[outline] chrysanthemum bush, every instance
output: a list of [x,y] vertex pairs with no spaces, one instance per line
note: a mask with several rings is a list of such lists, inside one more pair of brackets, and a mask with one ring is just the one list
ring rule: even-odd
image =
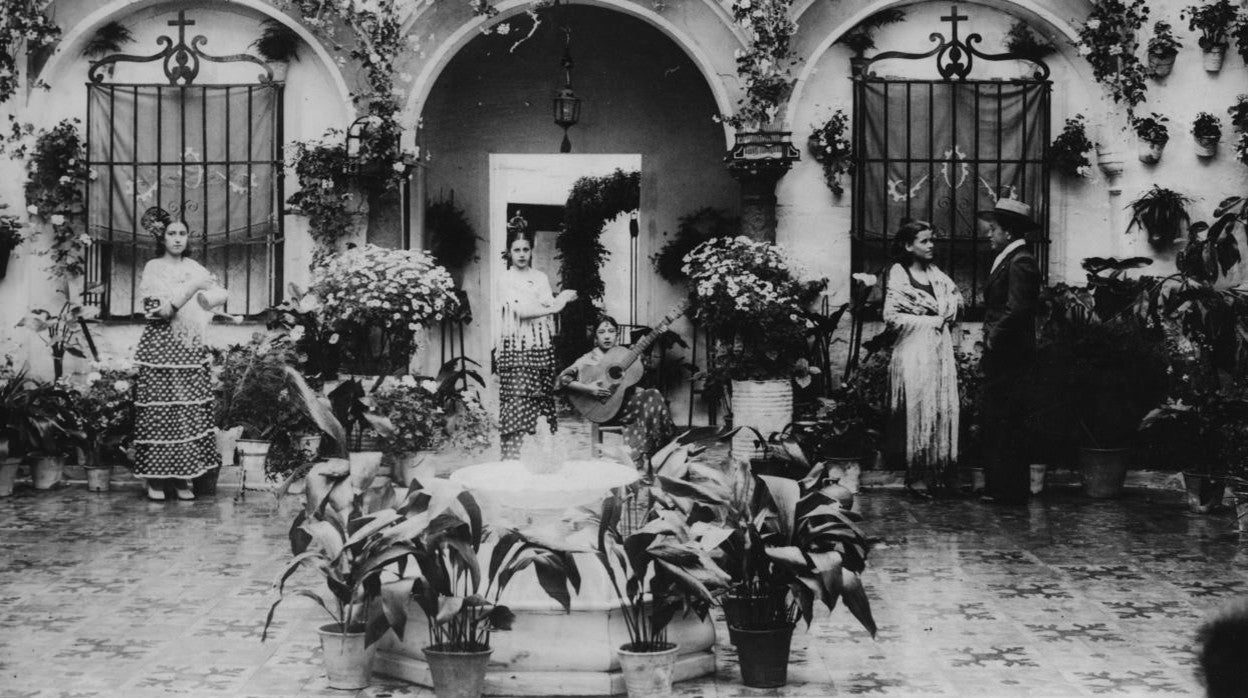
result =
[[432,323],[439,322],[458,305],[450,273],[424,252],[392,249],[366,244],[329,257],[325,264],[314,270],[313,292],[322,299],[320,311],[322,321],[342,332],[364,327],[384,329],[393,352],[410,352],[414,346],[415,334]]
[[729,380],[765,380],[787,376],[795,360],[808,354],[807,336],[815,324],[808,309],[826,287],[828,280],[802,281],[794,274],[780,247],[739,235],[734,238],[716,238],[703,243],[686,255],[683,269],[690,279],[693,318],[711,337],[713,362],[706,379],[713,385],[722,385]]
[[1092,67],[1094,78],[1104,86],[1116,103],[1125,104],[1129,115],[1146,97],[1148,69],[1134,53],[1138,44],[1138,33],[1148,19],[1149,9],[1145,0],[1100,0],[1093,5],[1091,14],[1079,30],[1078,51]]

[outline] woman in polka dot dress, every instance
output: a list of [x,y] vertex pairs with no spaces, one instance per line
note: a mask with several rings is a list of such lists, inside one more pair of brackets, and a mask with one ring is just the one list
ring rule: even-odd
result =
[[[623,436],[635,465],[641,470],[645,468],[647,461],[651,457],[672,439],[675,429],[666,400],[659,391],[652,388],[642,389],[630,386],[618,414],[609,421],[624,425]],[[560,374],[558,383],[564,388],[604,400],[611,395],[609,390],[598,385],[586,383],[581,380],[582,371],[599,363],[618,339],[619,323],[610,315],[602,315],[595,326],[595,348],[578,359],[575,363]]]
[[535,434],[538,416],[545,416],[553,432],[557,427],[553,395],[555,364],[553,344],[554,316],[576,297],[576,291],[566,289],[555,297],[546,274],[531,267],[533,239],[523,218],[517,215],[508,224],[508,237],[505,255],[507,266],[499,281],[501,320],[496,359],[496,370],[500,380],[500,410],[501,456],[504,460],[518,460],[524,434]]
[[167,223],[167,214],[157,209],[160,214],[145,213],[145,221],[157,235],[159,256],[145,264],[139,290],[149,322],[141,337],[134,360],[139,369],[136,392],[135,475],[146,480],[148,498],[164,500],[163,481],[172,480],[179,499],[194,499],[190,481],[221,464],[213,433],[212,398],[209,387],[208,356],[203,340],[204,330],[214,314],[200,304],[201,293],[218,286],[207,269],[186,256],[190,232],[184,222]]

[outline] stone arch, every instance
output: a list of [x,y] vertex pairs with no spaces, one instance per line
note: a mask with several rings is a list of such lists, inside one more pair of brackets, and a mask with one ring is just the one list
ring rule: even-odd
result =
[[[165,4],[174,4],[167,0],[113,0],[85,16],[64,33],[56,51],[40,71],[39,77],[50,76],[54,77],[65,71],[65,65],[76,60],[78,53],[93,31],[110,21]],[[277,21],[294,31],[313,51],[321,67],[326,71],[343,105],[350,113],[354,113],[347,81],[335,61],[316,36],[286,14],[262,0],[233,0],[228,4],[215,9],[228,9],[229,4],[240,6]],[[44,93],[35,92],[29,100],[32,109],[40,105]]]
[[[820,60],[842,36],[863,20],[885,9],[920,4],[909,0],[877,0],[844,17],[835,17],[835,7],[828,3],[803,0],[793,15],[799,20],[799,33],[794,43],[804,60],[785,110],[785,122],[790,123]],[[1047,27],[1072,44],[1078,37],[1078,24],[1062,18],[1068,16],[1085,17],[1092,4],[1084,0],[1063,0],[1053,9],[1032,0],[976,0],[975,4],[1023,19],[1030,24]],[[1093,81],[1090,67],[1083,60],[1071,60],[1072,68],[1087,82]],[[1058,46],[1058,55],[1073,57],[1069,47]],[[833,29],[820,34],[828,25]],[[800,27],[812,27],[805,32]]]
[[[575,4],[596,6],[635,16],[656,28],[685,52],[698,69],[709,88],[721,113],[733,113],[736,96],[718,76],[725,74],[736,75],[731,51],[712,42],[705,45],[696,41],[689,32],[655,11],[629,0],[577,0]],[[438,77],[458,52],[472,40],[487,22],[494,23],[522,13],[529,4],[529,0],[505,0],[495,5],[500,14],[490,19],[479,17],[457,25],[438,39],[437,46],[423,63],[413,81],[404,109],[404,120],[413,124],[419,119],[426,101]],[[698,7],[716,6],[714,10],[706,10],[703,15],[723,27],[724,34],[734,39],[733,49],[744,46],[744,38],[724,9],[712,0],[700,0]],[[724,125],[725,144],[730,145],[733,138],[732,130]],[[420,17],[415,15],[408,23],[413,27]]]

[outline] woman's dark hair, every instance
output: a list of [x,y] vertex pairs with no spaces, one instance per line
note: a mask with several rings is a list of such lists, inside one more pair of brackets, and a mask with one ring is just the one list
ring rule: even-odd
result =
[[905,218],[892,238],[891,255],[894,261],[907,266],[911,260],[911,255],[906,248],[910,244],[914,243],[920,233],[925,230],[934,230],[932,225],[928,222]]
[[[168,222],[164,227],[164,231],[167,231],[169,226],[177,224],[181,225],[186,229],[188,236],[188,244],[182,253],[182,257],[190,257],[190,251],[189,239],[190,233],[190,226],[183,219],[176,219]],[[158,258],[167,255],[167,250],[165,244],[165,235],[162,231],[156,238],[156,249]]]
[[1232,602],[1218,610],[1215,615],[1198,629],[1196,640],[1199,674],[1206,686],[1208,698],[1232,698],[1243,695],[1248,675],[1243,659],[1248,655],[1248,601],[1240,600]]
[[533,232],[529,230],[527,222],[518,211],[507,223],[507,231],[505,245],[502,255],[508,269],[512,266],[510,255],[510,248],[517,239],[523,239],[529,242],[531,248],[535,247],[535,236]]
[[605,322],[613,327],[612,328],[618,332],[620,326],[618,321],[612,316],[604,313],[597,316],[592,325],[592,332],[596,332],[598,327]]

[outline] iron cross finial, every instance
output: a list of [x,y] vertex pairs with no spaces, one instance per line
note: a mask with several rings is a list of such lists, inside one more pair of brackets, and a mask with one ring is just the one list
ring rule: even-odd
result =
[[959,37],[958,30],[958,25],[960,21],[969,19],[968,15],[959,14],[957,3],[951,5],[951,10],[950,14],[939,18],[943,21],[950,22],[951,26],[952,41],[957,42]]

